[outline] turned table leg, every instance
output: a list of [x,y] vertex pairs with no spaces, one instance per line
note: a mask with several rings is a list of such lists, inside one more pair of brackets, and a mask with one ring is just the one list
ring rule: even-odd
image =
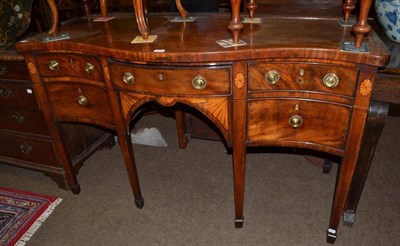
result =
[[91,14],[92,9],[94,4],[94,1],[92,0],[80,0],[80,2],[81,8],[85,16],[90,16]]
[[233,41],[234,44],[238,44],[239,42],[239,36],[240,32],[243,28],[243,25],[240,19],[240,6],[241,0],[230,0],[231,4],[232,12],[232,17],[230,22],[228,26],[232,33]]
[[254,18],[255,11],[258,5],[257,6],[256,0],[249,0],[248,5],[247,3],[247,8],[249,12],[249,18],[252,19]]
[[347,199],[347,202],[344,211],[344,215],[343,220],[344,224],[350,226],[354,223],[354,219],[356,211],[367,176],[374,154],[376,147],[383,129],[388,112],[388,104],[384,103],[375,102],[371,102],[371,103],[364,133],[362,144],[357,162],[357,166],[353,176],[352,183]]
[[344,22],[348,22],[352,11],[355,9],[355,5],[354,0],[345,0],[345,4],[344,2],[343,7],[344,17],[343,15]]
[[366,35],[368,35],[371,30],[371,26],[367,23],[367,19],[372,2],[372,0],[360,0],[360,10],[357,23],[353,26],[353,30],[355,34],[355,47],[357,48],[361,47],[363,39]]

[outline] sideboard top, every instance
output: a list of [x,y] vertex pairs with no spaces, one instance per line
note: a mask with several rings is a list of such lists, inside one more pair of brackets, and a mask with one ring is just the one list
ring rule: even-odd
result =
[[150,35],[157,35],[155,42],[143,44],[132,44],[131,42],[139,33],[134,17],[117,17],[107,22],[96,22],[91,19],[82,19],[60,27],[59,34],[68,33],[72,38],[64,40],[51,42],[41,42],[47,33],[37,35],[17,44],[17,50],[21,52],[32,51],[72,51],[90,53],[113,57],[117,59],[141,62],[169,62],[173,63],[188,62],[228,62],[234,60],[269,59],[320,59],[365,64],[375,66],[384,66],[389,60],[389,52],[376,33],[373,30],[365,40],[368,44],[370,52],[366,53],[342,52],[339,45],[342,40],[353,41],[353,37],[350,32],[352,27],[343,27],[334,19],[296,18],[263,18],[262,24],[244,24],[244,29],[239,38],[247,43],[247,45],[228,48],[224,48],[217,44],[216,40],[231,39],[231,34],[227,27],[230,20],[226,15],[199,15],[194,22],[185,23],[179,22],[170,22],[171,16],[150,16],[149,21]]

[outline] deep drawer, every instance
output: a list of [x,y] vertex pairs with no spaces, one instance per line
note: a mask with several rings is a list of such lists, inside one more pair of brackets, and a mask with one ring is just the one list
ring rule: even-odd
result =
[[345,141],[351,113],[351,107],[343,105],[328,103],[321,101],[278,99],[280,100],[258,100],[250,101],[248,105],[249,110],[248,117],[248,140],[251,142],[259,142],[265,144],[276,142],[286,142],[281,145],[288,145],[299,142],[327,146],[339,149],[343,149]]
[[7,80],[30,80],[29,72],[28,71],[26,65],[24,61],[0,61],[0,80],[4,79]]
[[37,138],[33,138],[22,135],[14,134],[10,134],[0,131],[0,155],[21,160],[52,166],[59,167],[58,163],[53,146],[52,142],[49,140]]
[[69,54],[40,54],[36,56],[37,65],[41,76],[48,77],[66,77],[65,80],[68,80],[68,77],[76,79],[77,78],[93,81],[99,83],[103,83],[103,77],[101,67],[99,60],[95,57],[85,55],[81,55]]
[[106,89],[100,87],[88,85],[68,84],[51,84],[46,87],[47,89],[48,97],[52,107],[54,114],[56,118],[72,118],[87,121],[92,121],[109,125],[113,125],[113,119],[111,109],[108,101],[108,97]]
[[[316,64],[292,63],[253,63],[249,65],[249,91],[276,90],[303,91],[312,91],[330,93],[348,96],[352,96],[354,95],[357,78],[357,69],[337,66]],[[336,78],[338,80],[336,85],[334,84]]]
[[41,111],[28,111],[13,109],[9,109],[5,108],[1,110],[0,119],[0,129],[5,129],[22,132],[35,134],[47,136],[49,135],[48,129],[44,119]]
[[158,95],[225,95],[230,94],[230,67],[197,67],[193,68],[185,67],[163,67],[137,66],[115,63],[110,63],[110,69],[111,77],[113,84],[117,87],[140,93],[148,93]]
[[8,82],[0,81],[0,107],[11,107],[16,108],[14,107],[26,109],[37,110],[39,109],[34,93],[33,86],[31,82]]

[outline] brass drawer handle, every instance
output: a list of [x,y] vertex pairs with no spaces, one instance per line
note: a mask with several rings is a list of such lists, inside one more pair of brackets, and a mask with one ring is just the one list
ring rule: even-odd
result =
[[90,63],[86,63],[86,65],[85,69],[88,74],[92,73],[95,69],[94,65],[93,65]]
[[205,88],[207,84],[207,82],[205,78],[201,76],[197,76],[193,78],[192,82],[192,86],[196,89],[201,90]]
[[125,72],[123,75],[123,82],[128,85],[130,85],[134,84],[134,76],[133,74],[129,72]]
[[22,144],[19,146],[21,150],[22,153],[27,154],[31,152],[32,148],[33,147],[25,143],[23,144]]
[[11,96],[13,93],[14,92],[4,87],[2,88],[4,89],[0,89],[0,93],[1,97],[6,98],[6,99],[11,97]]
[[266,73],[264,77],[265,81],[266,81],[270,84],[276,84],[280,79],[280,74],[275,70],[270,70],[267,74]]
[[326,87],[330,88],[334,88],[339,84],[339,80],[338,76],[334,73],[329,73],[325,75],[323,79],[323,83]]
[[0,66],[0,75],[4,75],[7,71],[7,67],[4,66]]
[[88,100],[85,96],[81,95],[79,95],[77,99],[79,104],[83,106],[87,106],[89,102],[88,101]]
[[289,120],[289,124],[294,128],[300,128],[298,127],[302,126],[303,122],[303,120],[301,116],[297,115],[292,115],[294,116],[291,116]]
[[53,60],[51,60],[48,64],[49,69],[53,71],[58,71],[60,68],[59,63],[57,61]]
[[18,124],[23,124],[25,119],[23,115],[22,115],[17,112],[14,113],[16,114],[11,115],[12,118],[16,120]]

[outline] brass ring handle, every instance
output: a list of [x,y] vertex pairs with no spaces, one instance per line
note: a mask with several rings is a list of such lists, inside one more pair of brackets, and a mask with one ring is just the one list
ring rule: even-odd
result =
[[201,90],[205,88],[207,84],[207,82],[205,78],[201,76],[197,76],[193,78],[192,82],[192,86],[196,89]]
[[54,60],[51,60],[48,64],[49,69],[53,71],[58,71],[60,67],[58,62]]
[[32,150],[32,146],[29,145],[25,143],[23,144],[22,144],[19,146],[21,150],[22,153],[27,154]]
[[303,120],[301,116],[297,115],[292,115],[294,116],[291,116],[289,120],[289,124],[294,128],[300,128],[298,127],[302,126],[303,122]]
[[123,82],[128,85],[130,85],[134,84],[134,76],[133,74],[129,72],[125,72],[123,76]]
[[0,66],[0,75],[4,75],[7,71],[7,67],[4,66]]
[[325,75],[323,79],[323,83],[326,87],[330,88],[334,88],[339,84],[339,80],[338,76],[334,73],[329,73]]
[[267,74],[266,73],[264,77],[265,81],[266,81],[270,84],[276,84],[280,79],[280,74],[275,70],[270,70]]
[[23,115],[22,115],[17,112],[14,112],[16,113],[10,116],[18,122],[16,123],[23,124],[25,119]]
[[2,88],[4,89],[0,89],[0,94],[2,98],[10,98],[13,93],[14,92],[6,88]]
[[90,63],[86,63],[86,65],[85,69],[88,74],[92,73],[95,69],[94,65],[93,65]]
[[85,96],[81,95],[79,95],[77,101],[78,99],[78,103],[83,106],[87,106],[89,102],[88,101],[88,100]]

